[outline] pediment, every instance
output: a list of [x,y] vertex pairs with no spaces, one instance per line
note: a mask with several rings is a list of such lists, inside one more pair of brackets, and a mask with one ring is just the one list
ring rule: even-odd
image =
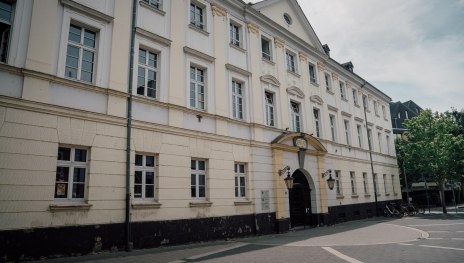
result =
[[[252,5],[252,7],[278,24],[300,38],[306,42],[310,45],[322,52],[324,52],[322,45],[320,41],[308,20],[300,6],[296,0],[288,0],[284,1],[280,0],[265,0]],[[288,16],[291,22],[289,25],[284,17],[284,13]]]
[[316,95],[312,95],[311,97],[310,95],[310,101],[317,104],[322,106],[324,102],[320,96]]
[[287,93],[291,94],[292,95],[297,96],[299,98],[304,99],[305,95],[303,91],[297,87],[296,86],[292,86],[292,87],[287,88]]
[[278,79],[271,75],[264,75],[260,77],[260,79],[261,81],[275,86],[278,87],[280,86],[280,83]]

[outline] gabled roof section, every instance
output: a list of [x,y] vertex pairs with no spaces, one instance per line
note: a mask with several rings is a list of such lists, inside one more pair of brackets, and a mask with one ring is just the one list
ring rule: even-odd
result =
[[[292,33],[299,37],[313,47],[322,52],[325,52],[320,41],[300,6],[296,0],[263,0],[263,1],[250,5],[255,9]],[[284,13],[288,16],[291,22],[289,25],[284,17]]]

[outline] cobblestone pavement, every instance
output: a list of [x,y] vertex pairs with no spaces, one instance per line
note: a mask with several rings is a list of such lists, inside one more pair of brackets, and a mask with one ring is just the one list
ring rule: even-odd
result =
[[464,213],[460,212],[456,214],[450,211],[448,215],[443,215],[435,213],[398,219],[384,218],[378,218],[348,222],[328,227],[323,227],[294,231],[284,234],[247,238],[225,242],[217,242],[133,251],[133,252],[105,253],[97,255],[45,261],[50,263],[69,262],[109,263],[136,262],[178,263],[183,262],[267,262],[349,262],[353,263],[366,262],[464,262]]

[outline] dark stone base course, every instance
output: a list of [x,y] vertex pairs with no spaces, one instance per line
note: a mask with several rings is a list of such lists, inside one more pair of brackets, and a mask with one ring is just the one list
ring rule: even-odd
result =
[[[12,260],[27,260],[38,259],[42,256],[51,258],[87,254],[104,250],[124,249],[124,224],[113,224],[44,228],[21,230],[0,231],[0,262]],[[157,247],[163,245],[176,245],[202,241],[226,239],[256,235],[274,234],[276,225],[275,213],[258,214],[194,219],[163,221],[131,222],[131,235],[134,249]]]
[[[375,203],[361,203],[357,204],[334,206],[328,208],[329,212],[325,220],[326,224],[329,225],[354,220],[369,218],[376,216],[375,210]],[[383,216],[383,211],[387,203],[392,202],[401,202],[401,198],[397,200],[379,201],[377,206],[378,208],[378,216]]]

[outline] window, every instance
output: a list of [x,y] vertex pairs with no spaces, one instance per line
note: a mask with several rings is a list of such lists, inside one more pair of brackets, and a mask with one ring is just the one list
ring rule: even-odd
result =
[[230,23],[230,43],[235,46],[240,47],[240,27],[237,25],[233,23]]
[[387,188],[386,174],[383,174],[383,178],[384,188],[384,192],[387,193],[388,193]]
[[274,94],[266,91],[265,94],[265,105],[266,121],[266,125],[271,126],[275,126],[274,111]]
[[202,110],[205,110],[205,73],[203,69],[200,69],[194,66],[190,66],[190,107]]
[[242,84],[236,81],[232,81],[232,104],[233,118],[239,119],[243,119],[243,97]]
[[344,83],[340,81],[339,84],[340,89],[341,99],[346,100],[347,98],[346,99],[345,85]]
[[359,105],[358,102],[358,96],[357,91],[356,89],[352,89],[353,100],[355,105]]
[[409,112],[405,111],[405,118],[408,119],[409,119],[408,113]]
[[204,20],[204,8],[201,7],[195,3],[192,2],[190,5],[190,24],[198,28],[203,29],[204,29],[205,25]]
[[58,149],[55,188],[54,196],[56,200],[63,201],[83,201],[85,197],[86,182],[88,161],[88,149],[60,146]]
[[373,179],[374,191],[378,193],[377,189],[378,191],[377,184],[377,175],[375,172],[373,175]]
[[292,72],[296,72],[296,68],[295,55],[287,51],[286,54],[287,70]]
[[0,32],[1,36],[0,41],[0,62],[5,63],[7,62],[10,42],[12,24],[13,22],[13,4],[9,1],[5,1],[1,0],[0,3]]
[[155,156],[151,155],[135,154],[135,165],[134,188],[134,198],[142,200],[145,199],[154,199],[155,189]]
[[368,190],[368,184],[367,173],[363,173],[363,184],[364,192],[366,195],[369,191]]
[[362,127],[359,123],[357,126],[358,145],[361,149],[362,147]]
[[370,151],[372,148],[372,131],[369,127],[368,130],[368,135],[367,133],[368,137],[368,144]]
[[240,164],[236,163],[234,164],[235,174],[235,197],[238,198],[246,198],[246,179],[245,164]]
[[378,108],[378,104],[377,101],[374,100],[373,102],[375,115],[379,116]]
[[83,27],[71,24],[69,28],[68,42],[66,56],[65,73],[65,77],[92,83],[94,79],[94,72],[96,56],[96,38],[97,34],[96,32]]
[[391,153],[390,142],[390,136],[388,135],[386,135],[387,152],[390,156]]
[[192,159],[191,162],[191,197],[194,198],[205,198],[206,196],[206,163],[204,160],[200,160]]
[[401,119],[401,112],[398,112],[398,119]]
[[344,120],[345,136],[346,140],[346,144],[349,145],[350,145],[350,127],[349,122],[348,120]]
[[364,110],[368,110],[367,111],[369,110],[368,103],[368,99],[367,95],[362,95],[363,104]]
[[395,195],[396,194],[395,185],[395,175],[392,174],[391,177],[392,187],[392,191]]
[[298,132],[301,130],[300,123],[300,106],[298,103],[291,101],[291,112],[292,126],[292,130],[296,132]]
[[382,139],[381,134],[382,133],[378,132],[378,140],[379,148],[379,152],[382,152]]
[[335,116],[333,115],[329,115],[330,126],[332,138],[332,141],[336,142],[336,125]]
[[309,64],[309,70],[310,82],[315,83],[316,83],[316,73],[315,66],[313,64]]
[[314,122],[314,128],[315,136],[319,138],[321,137],[320,117],[319,110],[314,108],[313,110]]
[[387,119],[386,109],[385,105],[382,105],[382,109],[383,117],[386,121]]
[[357,193],[356,184],[355,172],[351,171],[350,174],[351,190],[353,195],[355,195]]
[[138,67],[137,90],[137,94],[145,96],[152,98],[157,98],[157,86],[158,56],[157,54],[143,49],[139,49],[138,60]]
[[340,175],[340,171],[335,171],[335,184],[336,192],[337,196],[341,196],[343,194],[342,192],[341,179]]
[[159,9],[161,8],[161,0],[144,0],[142,1],[153,7]]
[[263,58],[267,60],[271,61],[272,56],[271,53],[271,41],[265,38],[261,38],[262,55],[262,59]]
[[292,24],[292,20],[289,14],[285,13],[284,13],[283,17],[285,21],[288,25],[291,25]]
[[326,91],[327,91],[331,92],[332,88],[331,89],[330,75],[326,73],[325,74],[325,81]]

